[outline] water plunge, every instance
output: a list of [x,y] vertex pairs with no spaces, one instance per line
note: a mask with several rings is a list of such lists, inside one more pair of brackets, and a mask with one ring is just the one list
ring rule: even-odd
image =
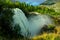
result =
[[[15,26],[17,23],[19,25],[21,29],[21,33],[23,36],[27,36],[27,34],[30,35],[31,37],[34,36],[38,35],[38,33],[43,26],[45,25],[52,24],[52,21],[49,16],[45,15],[35,14],[30,14],[32,15],[27,18],[25,15],[20,9],[16,8],[14,9],[13,10],[14,15],[13,18],[14,19],[13,24]],[[18,33],[20,32],[19,30]],[[14,28],[15,27],[13,27],[13,28]],[[28,33],[29,33],[30,34],[28,34]]]
[[14,13],[13,19],[14,21],[14,25],[18,24],[21,28],[21,34],[25,36],[27,35],[28,27],[29,27],[29,23],[26,17],[22,11],[20,9],[16,8],[17,9],[13,9]]
[[36,15],[33,14],[28,18],[30,26],[29,28],[30,30],[29,31],[31,32],[31,36],[35,36],[40,32],[41,28],[42,28],[46,25],[52,24],[52,21],[49,16],[45,15],[36,14]]

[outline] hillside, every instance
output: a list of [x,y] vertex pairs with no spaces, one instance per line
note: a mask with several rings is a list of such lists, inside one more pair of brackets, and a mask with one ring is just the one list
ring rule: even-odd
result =
[[[5,26],[3,26],[4,25],[4,22],[9,23],[10,24],[10,21],[5,21],[12,17],[11,16],[12,16],[10,12],[9,9],[12,9],[12,8],[18,8],[21,9],[25,14],[28,17],[30,12],[38,12],[39,14],[46,15],[50,16],[51,18],[54,19],[53,21],[54,21],[55,24],[56,24],[56,25],[48,25],[48,27],[47,28],[42,28],[45,29],[44,31],[41,31],[44,32],[46,30],[46,33],[44,33],[33,38],[33,40],[35,40],[35,39],[39,40],[41,38],[41,40],[53,40],[54,39],[55,40],[55,36],[54,35],[58,35],[56,36],[56,40],[60,40],[59,38],[60,38],[60,2],[59,2],[60,0],[54,0],[52,1],[52,0],[47,0],[47,2],[46,3],[47,5],[43,5],[43,4],[38,6],[33,6],[25,3],[21,3],[17,1],[17,2],[5,1],[4,3],[3,1],[0,1],[0,3],[1,5],[0,6],[1,8],[0,8],[0,14],[1,14],[0,16],[0,38],[2,40],[4,39],[4,40],[8,40],[8,39],[11,40],[12,39],[12,40],[17,40],[18,39],[18,40],[28,40],[29,38],[24,37],[21,35],[20,36],[15,33],[15,32],[13,32],[14,34],[11,34],[13,37],[10,38],[10,36],[8,35],[5,36],[5,33],[4,32],[7,32],[5,31]],[[53,30],[53,33],[47,33],[49,31]],[[6,27],[8,28],[8,27],[11,27],[11,26],[7,26],[8,24],[6,24]],[[55,32],[54,28],[56,28],[57,32]],[[51,4],[49,4],[51,1],[52,5]],[[9,15],[7,19],[7,15]],[[57,27],[57,24],[59,24]],[[8,30],[8,33],[10,30]],[[58,38],[57,36],[59,36]],[[6,17],[5,14],[6,14]],[[4,10],[6,10],[4,11]],[[1,18],[1,17],[3,17]],[[2,31],[2,30],[4,30]],[[28,33],[28,34],[30,34]],[[45,36],[45,35],[47,35]],[[1,36],[3,36],[1,37]],[[7,37],[5,38],[5,37]],[[44,38],[44,37],[46,37]],[[34,39],[34,38],[36,38]],[[45,3],[44,3],[45,4]],[[49,4],[49,5],[48,4]],[[7,9],[8,9],[8,10]],[[20,13],[20,12],[19,12]],[[9,14],[8,13],[9,13]],[[3,14],[3,15],[2,14]],[[1,15],[2,15],[2,16]],[[4,19],[4,20],[3,20]],[[37,24],[37,23],[36,23]],[[43,24],[43,23],[42,24]],[[18,26],[18,25],[17,25]],[[59,26],[59,27],[58,26]],[[16,34],[16,35],[15,34]],[[17,35],[17,36],[16,36]],[[51,35],[51,36],[50,36]],[[15,37],[15,38],[14,38]],[[52,38],[51,38],[52,37]],[[14,38],[14,39],[13,38]],[[16,39],[15,39],[16,38]]]
[[60,2],[60,0],[47,0],[40,5],[52,5],[56,3],[56,2]]
[[60,2],[57,3],[53,5],[47,6],[48,8],[52,8],[53,9],[57,12],[60,12]]

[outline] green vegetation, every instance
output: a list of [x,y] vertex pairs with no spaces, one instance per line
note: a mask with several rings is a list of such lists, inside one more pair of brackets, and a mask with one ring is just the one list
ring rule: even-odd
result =
[[[51,16],[51,18],[54,20],[55,24],[60,24],[60,18],[59,18],[60,17],[60,12],[56,12],[55,9],[49,8],[43,5],[43,6],[41,6],[39,5],[39,6],[32,6],[32,5],[27,4],[25,2],[24,3],[18,2],[17,0],[16,2],[13,2],[11,0],[4,0],[4,1],[3,0],[0,0],[0,13],[2,16],[0,16],[0,18],[1,20],[0,20],[0,34],[2,36],[3,35],[4,38],[7,34],[9,38],[9,35],[12,35],[12,36],[10,36],[12,38],[12,36],[15,36],[17,38],[19,37],[21,40],[25,39],[24,40],[29,40],[27,38],[24,38],[22,35],[18,35],[16,34],[17,31],[21,29],[20,29],[18,24],[15,26],[19,28],[18,30],[15,28],[16,30],[13,31],[16,31],[16,32],[9,31],[9,30],[11,30],[11,28],[12,26],[11,26],[12,17],[14,14],[12,14],[11,10],[8,10],[12,8],[20,8],[26,14],[26,16],[28,16],[29,12],[37,12],[42,14],[45,14]],[[48,29],[52,29],[53,28],[54,29],[54,26],[52,26],[50,25],[48,26]],[[46,40],[49,40],[50,39],[51,40],[51,38],[49,36],[46,38]],[[60,40],[59,38],[60,38],[60,37],[58,37],[55,40]],[[41,38],[41,40],[45,40],[45,39]],[[12,34],[9,34],[10,32],[12,32]],[[11,20],[8,20],[8,19],[11,19]],[[3,18],[2,20],[1,18]],[[6,30],[4,30],[6,28]],[[2,29],[3,31],[1,31]],[[3,35],[3,33],[5,34]],[[0,37],[1,39],[2,37]],[[9,11],[7,12],[7,11]],[[4,15],[6,15],[4,16]],[[6,24],[8,24],[6,25]],[[7,29],[7,28],[9,28]],[[60,11],[60,10],[59,10]],[[7,30],[8,30],[8,31]],[[6,31],[7,31],[7,32]],[[4,35],[5,35],[5,36]]]
[[44,0],[46,1],[41,4],[42,5],[52,5],[56,3],[56,2],[60,2],[60,0]]
[[[5,37],[3,38],[8,38],[8,36],[11,40],[14,36],[16,38],[21,37],[19,38],[23,37],[23,36],[19,34],[18,36],[16,32],[17,32],[17,29],[12,31],[12,25],[11,21],[13,21],[12,16],[14,15],[9,8],[5,8],[7,9],[2,10],[0,14],[1,15],[0,18],[0,36]],[[18,25],[15,26],[20,27]],[[19,27],[18,31],[20,29]]]
[[58,36],[54,39],[56,40],[60,40],[60,36]]

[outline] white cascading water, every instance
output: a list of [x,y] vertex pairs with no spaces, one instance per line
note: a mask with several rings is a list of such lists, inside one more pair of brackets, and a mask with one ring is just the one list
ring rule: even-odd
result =
[[21,28],[21,34],[25,36],[27,35],[27,33],[29,25],[28,21],[26,17],[22,11],[20,9],[16,8],[14,9],[13,10],[14,14],[13,18],[14,22],[14,25],[18,24]]
[[29,29],[31,30],[28,30],[32,33],[31,36],[35,36],[40,32],[41,28],[42,28],[46,25],[52,24],[52,21],[49,16],[45,15],[41,15],[36,13],[37,14],[30,14],[32,15],[28,18],[30,25]]
[[14,10],[13,8],[14,14],[13,18],[14,20],[14,25],[19,24],[19,25],[21,28],[21,33],[23,36],[27,35],[28,31],[29,32],[31,37],[34,36],[36,36],[40,30],[44,25],[47,25],[52,23],[52,21],[49,16],[45,15],[40,15],[38,14],[34,15],[30,14],[32,15],[27,18],[25,15],[20,9],[16,8]]

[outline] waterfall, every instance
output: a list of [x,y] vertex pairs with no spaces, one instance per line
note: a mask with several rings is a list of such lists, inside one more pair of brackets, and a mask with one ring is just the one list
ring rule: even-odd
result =
[[13,21],[14,25],[18,24],[20,26],[21,30],[21,32],[20,33],[25,36],[26,36],[28,31],[29,23],[25,15],[22,11],[23,10],[21,10],[17,8],[13,9],[14,14],[13,18],[14,22]]
[[42,27],[44,27],[44,25],[48,25],[53,23],[49,16],[45,15],[41,15],[37,13],[33,14],[30,14],[32,15],[28,18],[30,26],[29,28],[31,33],[31,36],[36,36],[38,34]]
[[[40,30],[44,25],[52,24],[52,21],[49,16],[45,15],[35,14],[29,14],[32,15],[27,18],[23,12],[21,12],[23,11],[17,8],[15,8],[14,10],[13,8],[13,12],[14,14],[13,18],[14,22],[13,20],[13,25],[19,24],[19,25],[21,28],[21,34],[24,36],[28,34],[29,31],[30,35],[31,36],[36,36]],[[13,28],[14,28],[14,27],[13,26]]]

